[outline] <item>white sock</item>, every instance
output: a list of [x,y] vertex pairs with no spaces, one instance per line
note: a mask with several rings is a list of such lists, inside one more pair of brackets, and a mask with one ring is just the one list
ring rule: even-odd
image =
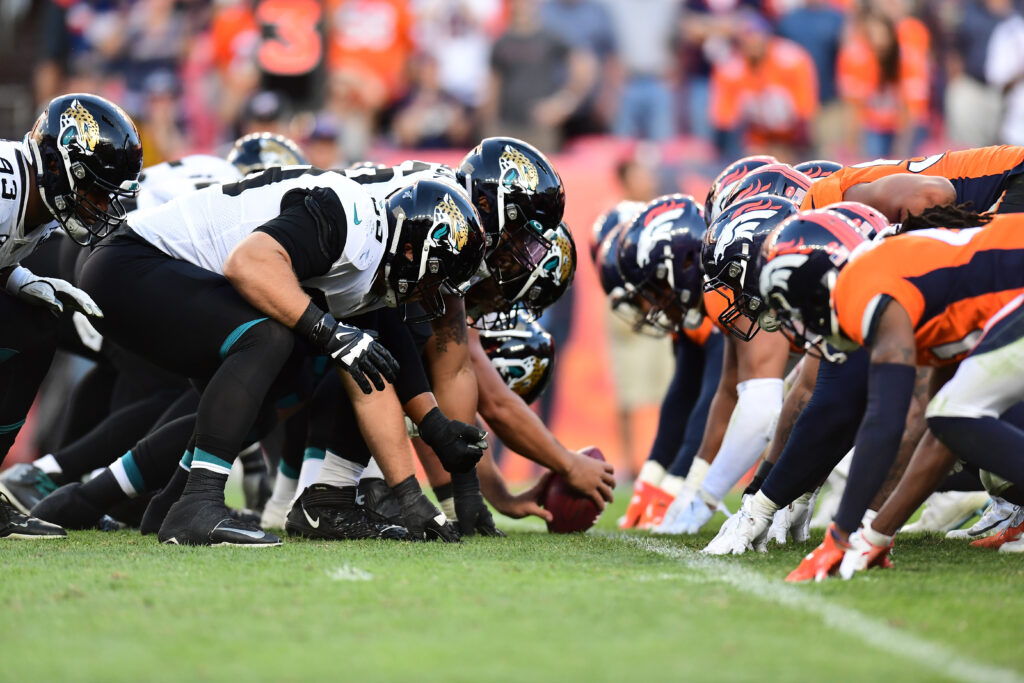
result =
[[299,479],[288,476],[279,468],[271,498],[268,505],[272,503],[281,506],[290,505],[293,500],[296,496]]
[[673,497],[676,497],[682,489],[685,484],[686,486],[687,479],[676,475],[667,474],[661,479],[660,488]]
[[363,465],[342,458],[332,452],[327,451],[316,483],[326,484],[337,487],[356,486],[364,469]]
[[324,461],[325,452],[319,449],[307,448],[305,452],[299,475],[297,489],[297,495],[317,481]]
[[782,393],[783,383],[781,379],[761,378],[742,382],[737,385],[738,400],[730,419],[722,444],[702,483],[702,497],[710,506],[712,501],[719,502],[757,461],[771,437],[780,412],[783,399]]
[[48,474],[58,474],[62,473],[62,468],[56,460],[53,454],[47,454],[35,460],[32,464],[37,468]]
[[441,510],[449,520],[454,522],[457,521],[453,497],[449,497],[439,501],[439,506]]
[[643,465],[637,478],[637,481],[656,486],[660,486],[662,480],[666,474],[665,468],[657,462],[652,460],[648,460]]
[[711,465],[704,459],[697,457],[692,462],[691,466],[685,479],[685,485],[695,491],[699,489]]
[[384,475],[382,471],[374,458],[371,458],[367,466],[363,471],[361,479],[370,479],[375,478],[384,479]]

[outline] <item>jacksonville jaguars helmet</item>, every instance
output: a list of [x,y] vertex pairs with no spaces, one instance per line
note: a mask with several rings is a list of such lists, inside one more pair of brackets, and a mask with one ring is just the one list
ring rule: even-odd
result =
[[31,154],[38,188],[42,201],[54,218],[76,243],[84,246],[102,239],[121,223],[127,212],[123,202],[136,197],[140,188],[138,180],[143,167],[143,151],[136,125],[121,108],[106,99],[92,94],[74,93],[52,99],[24,139]]
[[237,139],[226,157],[227,161],[236,166],[243,176],[262,171],[268,168],[298,165],[309,165],[308,161],[301,149],[294,141],[282,135],[264,132],[262,133],[252,133]]
[[555,355],[555,344],[550,334],[536,321],[531,319],[526,312],[521,312],[506,327],[481,331],[480,338],[484,351],[508,387],[529,404],[541,396],[546,389],[553,375]]

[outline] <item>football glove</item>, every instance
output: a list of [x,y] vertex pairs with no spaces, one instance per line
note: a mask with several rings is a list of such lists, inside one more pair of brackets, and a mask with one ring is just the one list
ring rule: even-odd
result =
[[459,534],[443,513],[430,502],[422,492],[415,476],[411,476],[391,488],[399,500],[404,525],[408,530],[412,540],[432,541],[436,540],[455,543],[460,541]]
[[294,329],[325,354],[331,357],[336,365],[350,374],[363,393],[370,394],[374,388],[379,391],[385,389],[385,382],[394,384],[399,366],[386,348],[362,330],[336,321],[330,313],[324,313],[311,303]]
[[446,418],[439,408],[435,407],[428,412],[418,425],[419,435],[435,452],[445,470],[451,473],[459,473],[471,471],[483,455],[483,451],[488,447],[486,440],[487,433],[473,425]]
[[452,483],[458,530],[462,537],[472,536],[478,532],[483,536],[505,536],[504,532],[497,528],[492,515],[484,500],[480,490],[479,480],[475,468],[466,473],[452,473]]
[[839,567],[839,574],[845,580],[850,580],[857,571],[864,571],[873,567],[892,568],[892,563],[889,554],[893,546],[893,537],[878,533],[872,527],[868,526],[862,528],[850,536],[850,547],[844,554]]
[[711,555],[740,554],[752,549],[762,553],[766,551],[767,533],[776,509],[776,505],[759,491],[755,494],[744,496],[740,510],[725,522],[716,536],[702,552]]
[[836,573],[847,550],[851,548],[850,544],[840,539],[836,525],[832,522],[826,531],[823,542],[802,560],[799,566],[786,577],[785,582],[821,581]]
[[63,312],[66,303],[72,310],[78,311],[88,316],[99,318],[103,317],[102,311],[86,292],[61,279],[45,277],[36,275],[26,268],[18,266],[10,273],[6,285],[7,290],[22,300],[33,305],[45,306],[57,316]]

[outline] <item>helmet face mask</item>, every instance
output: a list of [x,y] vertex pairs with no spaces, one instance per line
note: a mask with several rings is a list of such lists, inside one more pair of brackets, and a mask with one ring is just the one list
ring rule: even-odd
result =
[[548,385],[553,374],[554,366],[555,347],[551,336],[536,322],[523,313],[511,317],[505,326],[481,331],[480,336],[481,343],[492,364],[510,389],[519,395],[528,404],[540,397]]
[[138,179],[142,169],[142,148],[134,123],[118,106],[98,96],[86,94],[70,94],[53,99],[25,138],[31,153],[40,197],[54,218],[76,243],[84,246],[104,238],[124,220],[127,212],[122,200],[136,197],[139,189]]
[[387,198],[387,213],[391,238],[384,262],[385,300],[389,307],[416,301],[424,307],[425,315],[405,318],[407,322],[421,322],[435,319],[445,314],[444,293],[462,297],[483,256],[483,236],[476,213],[459,189],[441,182],[422,180],[396,191]]

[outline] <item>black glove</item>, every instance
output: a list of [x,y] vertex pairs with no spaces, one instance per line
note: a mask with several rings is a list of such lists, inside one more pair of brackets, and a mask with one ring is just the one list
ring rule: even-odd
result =
[[411,539],[427,541],[440,540],[444,542],[456,543],[460,540],[458,532],[441,511],[432,504],[422,492],[414,476],[410,476],[392,488],[400,503],[404,525],[408,529]]
[[446,418],[439,408],[434,407],[418,425],[420,437],[434,450],[445,470],[451,473],[468,472],[474,468],[488,446],[486,440],[487,433],[473,425]]
[[301,334],[324,353],[332,358],[337,366],[347,371],[365,394],[371,394],[374,387],[379,391],[384,389],[386,382],[394,384],[399,366],[387,349],[368,334],[357,328],[337,322],[330,313],[325,313],[311,302],[295,327],[295,331]]
[[452,486],[459,533],[462,537],[473,536],[477,531],[482,536],[495,536],[504,537],[505,533],[496,527],[491,513],[482,496],[476,470],[472,468],[469,472],[452,474]]

